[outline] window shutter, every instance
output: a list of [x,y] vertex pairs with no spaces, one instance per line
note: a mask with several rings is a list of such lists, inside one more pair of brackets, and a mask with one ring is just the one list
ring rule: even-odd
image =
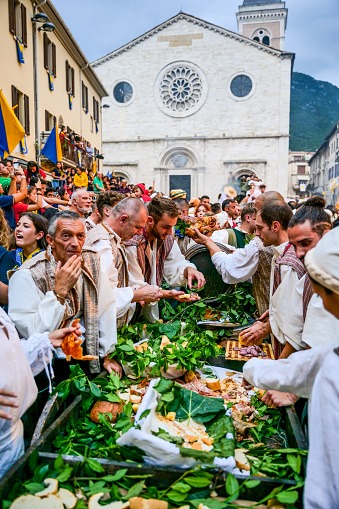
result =
[[66,89],[68,93],[69,91],[69,64],[67,59],[66,61]]
[[26,48],[27,46],[27,21],[26,8],[22,3],[21,5],[21,15],[22,33],[22,41],[21,41]]
[[44,66],[47,70],[49,69],[48,60],[48,38],[45,32],[44,31],[43,37],[43,41],[44,59]]
[[18,119],[19,119],[19,112],[18,95],[18,91],[16,87],[12,85],[11,89],[12,95],[12,107],[17,106],[14,110],[14,112]]
[[72,88],[72,94],[74,98],[75,96],[75,77],[74,68],[71,68],[71,72]]
[[88,112],[88,87],[85,87],[86,97],[86,109]]
[[13,0],[9,0],[8,7],[9,5],[9,31],[14,35],[16,35],[16,31],[15,14],[15,1]]
[[96,119],[96,108],[95,99],[93,95],[93,117],[95,121]]
[[49,121],[49,113],[46,109],[45,112],[45,131],[49,131],[50,130]]
[[25,128],[25,132],[28,136],[30,133],[30,125],[29,106],[29,97],[26,95],[24,95],[24,108]]
[[84,95],[84,84],[82,80],[81,85],[81,101],[82,105],[81,103],[82,108],[86,107],[84,105],[85,98]]
[[52,72],[55,79],[56,77],[56,47],[54,43],[52,43]]

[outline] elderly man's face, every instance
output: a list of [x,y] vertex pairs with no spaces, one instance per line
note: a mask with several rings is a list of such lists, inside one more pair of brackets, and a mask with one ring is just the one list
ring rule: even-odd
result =
[[90,211],[92,200],[89,193],[87,191],[83,190],[83,191],[79,192],[74,200],[76,208],[83,214]]
[[56,231],[54,239],[50,235],[46,235],[46,239],[51,246],[53,255],[56,261],[60,261],[64,265],[68,259],[75,255],[80,257],[85,240],[85,226],[81,219],[77,220],[67,219],[58,219]]

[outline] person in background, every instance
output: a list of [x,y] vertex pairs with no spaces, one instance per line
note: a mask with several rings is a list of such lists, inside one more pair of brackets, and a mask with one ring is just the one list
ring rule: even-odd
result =
[[103,176],[101,172],[97,172],[94,178],[93,183],[93,187],[94,193],[99,194],[105,191],[104,186],[103,179],[102,181]]
[[131,193],[131,189],[128,185],[127,187],[127,183],[126,179],[122,179],[121,181],[121,185],[117,188],[117,191],[125,195],[125,197],[129,197]]
[[232,246],[236,248],[244,248],[252,239],[256,229],[256,223],[255,225],[256,215],[253,202],[252,204],[245,204],[241,211],[241,222],[240,226],[230,229],[224,229],[217,231],[213,232],[211,239],[215,242],[217,242]]
[[211,205],[211,210],[215,215],[220,213],[222,211],[221,206],[218,202]]
[[202,204],[202,203],[198,205],[195,210],[194,216],[198,218],[198,219],[202,219],[205,215],[207,212],[211,212],[211,210],[210,205],[206,203],[204,204]]
[[225,222],[224,227],[231,228],[233,228],[237,226],[236,222],[235,222],[239,215],[239,212],[238,203],[235,199],[229,198],[225,200],[224,200],[222,204],[222,210],[226,213],[228,218],[226,224]]
[[[14,229],[16,225],[14,212],[13,207],[14,204],[23,201],[27,196],[27,186],[26,177],[22,168],[20,166],[14,170],[11,166],[10,173],[10,177],[11,181],[10,186],[8,191],[8,195],[0,196],[0,206],[3,211],[8,224],[10,228]],[[17,188],[17,183],[16,181],[18,175],[21,177],[20,188],[18,192]]]
[[[265,390],[272,389],[284,393],[292,392],[299,396],[309,399],[308,419],[309,423],[309,454],[308,454],[303,507],[307,509],[334,509],[338,508],[339,488],[337,481],[339,450],[339,416],[338,412],[339,396],[339,383],[338,379],[339,361],[339,337],[336,345],[322,345],[305,351],[292,354],[289,358],[276,361],[270,360],[250,359],[243,367],[244,380],[243,384],[247,389],[251,386],[255,386]],[[322,237],[315,247],[308,252],[305,257],[305,265],[312,282],[313,290],[322,298],[325,309],[339,320],[339,231],[335,229]]]
[[151,199],[146,193],[145,187],[144,184],[140,183],[140,184],[135,185],[133,189],[133,192],[135,196],[144,202],[150,202],[151,200]]
[[74,186],[78,189],[82,189],[87,190],[88,184],[88,176],[84,169],[79,167],[76,168],[76,173],[73,179]]
[[43,206],[43,202],[42,195],[41,184],[39,180],[35,186],[30,186],[27,191],[27,196],[22,202],[14,203],[13,207],[15,218],[16,225],[19,219],[20,214],[27,212],[31,212],[40,210]]
[[71,201],[71,211],[73,211],[79,214],[82,219],[86,214],[91,212],[91,198],[87,190],[83,189],[78,189],[72,194]]
[[45,179],[46,179],[46,174],[42,169],[38,167],[38,164],[34,161],[29,161],[27,165],[27,170],[24,171],[27,181],[27,183],[30,183],[30,179],[33,177],[41,177]]
[[265,184],[261,184],[260,186],[259,184],[259,189],[261,193],[265,193],[266,191],[266,186]]
[[66,190],[69,196],[71,197],[74,189],[73,180],[74,179],[70,176],[69,175],[66,179]]
[[61,161],[59,161],[56,163],[56,167],[52,170],[52,178],[53,176],[52,185],[54,189],[64,185],[64,181],[62,177],[63,166]]
[[15,235],[16,249],[8,252],[15,264],[14,268],[17,269],[26,261],[40,253],[47,248],[47,244],[46,239],[48,224],[47,220],[41,215],[30,212],[25,212],[20,215],[15,231]]
[[1,194],[7,193],[8,190],[10,185],[11,180],[10,175],[10,170],[12,169],[12,165],[18,161],[18,159],[13,159],[12,164],[8,159],[4,159],[0,164],[0,184],[2,187],[3,191]]
[[210,200],[209,196],[205,195],[203,195],[200,199],[200,203],[204,205],[210,205]]
[[9,229],[3,213],[0,207],[0,305],[4,306],[8,304],[8,281],[7,272],[13,268],[14,262],[8,251],[9,247]]

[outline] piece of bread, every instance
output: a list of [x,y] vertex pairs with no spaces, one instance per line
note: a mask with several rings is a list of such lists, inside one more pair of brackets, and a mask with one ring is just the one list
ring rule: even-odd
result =
[[36,497],[46,497],[50,494],[56,494],[58,490],[58,480],[53,478],[47,478],[44,480],[44,484],[46,487],[45,489],[35,494]]
[[10,507],[10,509],[38,509],[41,507],[40,504],[41,500],[37,497],[35,497],[31,495],[25,495],[19,497],[13,501]]
[[250,464],[247,458],[245,453],[248,452],[246,449],[236,449],[235,451],[235,455],[234,455],[236,463],[237,468],[241,469],[242,470],[250,471]]
[[164,501],[153,499],[144,499],[141,497],[134,497],[129,500],[130,508],[131,509],[168,509],[168,503]]
[[209,378],[207,379],[206,380],[206,385],[210,390],[217,391],[221,389],[220,382],[220,380],[215,378]]
[[122,403],[115,402],[101,401],[97,401],[92,408],[90,415],[90,419],[99,425],[100,421],[98,415],[108,413],[113,414],[111,419],[106,415],[108,421],[112,422],[116,422],[117,418],[117,415],[121,413],[123,408]]
[[75,495],[69,490],[62,488],[60,488],[56,495],[67,509],[73,509],[77,503],[77,499]]

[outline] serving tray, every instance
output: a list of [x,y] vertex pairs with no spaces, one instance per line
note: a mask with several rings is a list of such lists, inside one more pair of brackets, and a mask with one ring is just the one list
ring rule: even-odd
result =
[[[242,348],[238,341],[230,340],[227,341],[225,358],[231,360],[236,361],[240,361],[244,362],[252,358],[251,356],[247,357],[242,355],[240,355],[239,351],[235,351],[233,348],[235,347]],[[261,347],[263,351],[267,354],[267,357],[259,356],[256,358],[263,359],[270,359],[274,360],[275,359],[272,348],[271,344],[267,343],[263,343],[260,347]]]

